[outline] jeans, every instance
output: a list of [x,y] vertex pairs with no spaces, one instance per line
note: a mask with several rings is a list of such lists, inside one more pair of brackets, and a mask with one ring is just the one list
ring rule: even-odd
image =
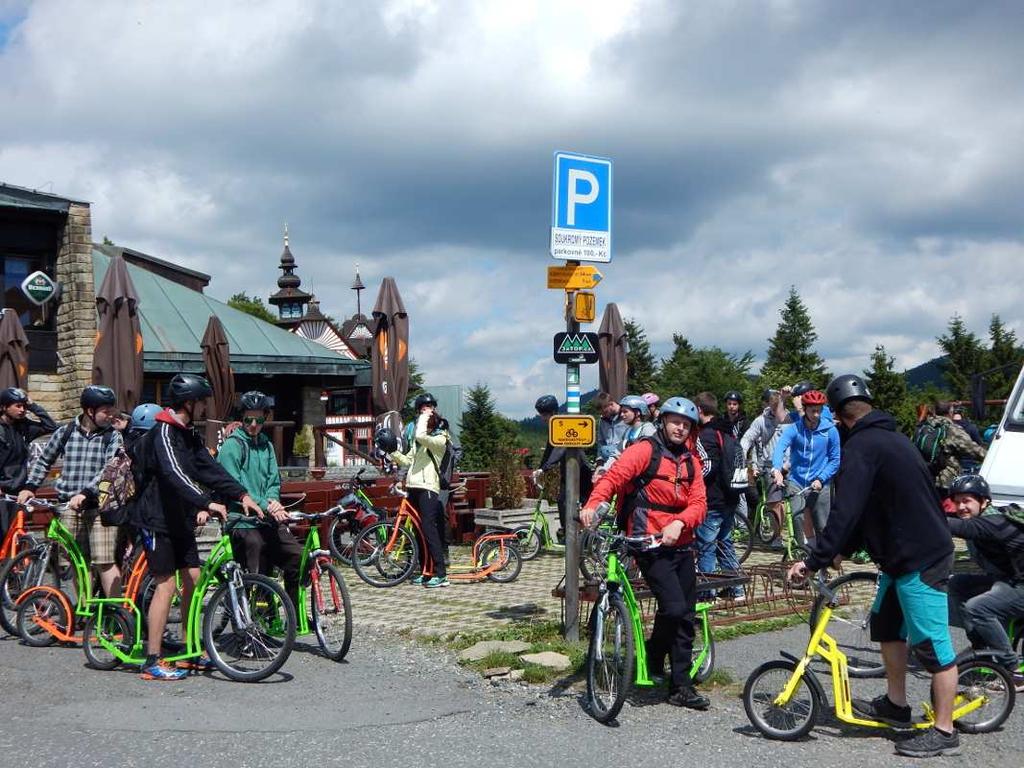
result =
[[1024,620],[1024,584],[1013,585],[984,574],[954,574],[948,585],[951,624],[963,627],[975,648],[986,648],[995,652],[997,661],[1008,669],[1015,670],[1020,662],[1010,643],[1006,627],[1011,619]]
[[299,568],[303,547],[284,523],[243,529],[235,529],[231,534],[232,547],[235,558],[248,572],[269,575],[275,565],[281,568],[284,578],[285,589],[297,612],[302,609],[298,602],[298,590],[300,579]]
[[722,571],[738,571],[739,567],[732,539],[732,534],[735,518],[735,507],[728,507],[722,510],[708,510],[706,517],[696,531],[698,543],[698,570],[702,573],[715,573],[719,564]]
[[[818,495],[812,510],[812,530],[819,534],[826,526],[831,506],[831,485],[826,483]],[[802,545],[806,542],[803,527],[804,512],[808,501],[814,501],[814,494],[811,490],[805,494],[798,496],[794,496],[790,499],[794,526],[797,539]],[[792,481],[788,481],[786,494],[790,494],[800,490],[802,487]]]
[[673,690],[693,684],[689,672],[691,663],[694,635],[696,574],[692,550],[688,548],[663,547],[637,557],[638,564],[646,582],[657,599],[657,610],[651,635],[647,643],[648,667],[657,670],[663,666],[665,655],[669,656],[671,671],[671,686]]

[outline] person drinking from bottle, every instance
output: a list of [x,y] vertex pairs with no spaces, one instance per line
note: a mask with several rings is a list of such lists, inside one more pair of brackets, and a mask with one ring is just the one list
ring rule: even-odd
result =
[[707,508],[705,487],[700,461],[695,449],[698,414],[696,406],[687,398],[671,397],[661,406],[656,435],[643,439],[627,448],[596,484],[580,515],[582,524],[589,527],[595,520],[597,506],[617,495],[623,505],[621,512],[629,535],[660,535],[661,545],[637,556],[640,569],[658,604],[652,633],[647,643],[648,672],[654,676],[663,675],[665,657],[669,658],[671,674],[668,702],[673,705],[697,709],[708,709],[709,700],[695,690],[690,674],[692,655],[697,582],[693,550],[694,532],[705,518]]

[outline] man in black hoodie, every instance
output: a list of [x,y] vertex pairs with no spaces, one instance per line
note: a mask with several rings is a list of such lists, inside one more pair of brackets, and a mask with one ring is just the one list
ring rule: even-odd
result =
[[932,677],[935,726],[897,744],[896,753],[907,756],[924,757],[959,754],[959,740],[951,719],[957,678],[955,654],[949,632],[947,588],[953,557],[953,544],[930,472],[919,451],[907,437],[897,432],[894,418],[873,408],[870,393],[862,380],[853,374],[835,378],[826,389],[830,407],[849,432],[843,447],[841,463],[836,480],[837,495],[826,526],[806,559],[790,568],[789,579],[803,579],[828,565],[840,554],[848,555],[863,546],[882,571],[871,618],[872,640],[880,642],[889,691],[871,702],[854,700],[853,707],[860,716],[906,727],[912,721],[905,688],[908,634],[910,646]]
[[[27,480],[28,468],[29,444],[39,437],[53,432],[58,426],[41,406],[32,402],[27,393],[20,388],[12,387],[0,390],[0,494],[17,494]],[[2,540],[10,524],[13,506],[0,499],[0,540]],[[30,420],[25,416],[30,411],[38,420]]]
[[[720,565],[723,571],[736,572],[739,568],[732,539],[736,510],[740,493],[731,489],[731,471],[724,467],[723,454],[728,451],[735,451],[736,445],[731,422],[719,416],[717,398],[713,393],[704,391],[698,394],[694,399],[701,423],[696,447],[701,462],[707,497],[707,516],[695,532],[698,542],[698,571],[702,573],[714,573]],[[743,593],[731,591],[729,596],[738,597]]]

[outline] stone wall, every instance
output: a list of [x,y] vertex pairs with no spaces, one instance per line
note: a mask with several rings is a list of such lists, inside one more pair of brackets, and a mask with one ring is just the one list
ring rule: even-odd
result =
[[[88,204],[71,204],[57,258],[56,279],[63,285],[63,293],[57,316],[57,338],[59,391],[53,399],[55,409],[49,412],[58,421],[70,418],[78,412],[78,400],[81,390],[91,382],[93,353],[97,328],[92,253],[91,214]],[[41,376],[33,376],[40,381],[40,386],[47,386],[51,383]],[[30,390],[35,398],[35,390]]]
[[60,374],[30,373],[28,379],[28,391],[33,401],[40,405],[54,418],[59,421],[64,418],[63,411],[62,384]]

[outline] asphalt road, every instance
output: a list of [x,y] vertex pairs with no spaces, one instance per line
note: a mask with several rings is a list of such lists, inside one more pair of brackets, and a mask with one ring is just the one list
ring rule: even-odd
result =
[[[451,654],[364,631],[357,634],[347,662],[339,665],[317,656],[314,649],[302,643],[276,679],[252,685],[232,683],[214,674],[172,683],[145,682],[129,671],[98,672],[85,668],[81,650],[68,648],[30,649],[9,638],[0,640],[0,682],[6,716],[0,729],[0,763],[4,766],[176,766],[204,765],[249,766],[353,765],[422,766],[642,765],[761,766],[894,766],[910,762],[894,755],[886,737],[823,723],[802,743],[765,741],[749,727],[735,684],[714,691],[712,710],[698,714],[662,704],[655,693],[628,702],[615,727],[601,726],[582,712],[577,689],[558,690],[507,683],[497,686],[457,667]],[[999,733],[962,737],[964,756],[933,761],[978,766],[1017,765],[1024,750],[1024,717],[1018,709]],[[791,629],[719,644],[719,667],[729,669],[739,684],[759,662],[776,657],[781,647],[797,653],[807,634]],[[912,687],[918,702],[927,695],[927,681],[917,678]],[[856,694],[873,696],[879,683],[869,680]]]

